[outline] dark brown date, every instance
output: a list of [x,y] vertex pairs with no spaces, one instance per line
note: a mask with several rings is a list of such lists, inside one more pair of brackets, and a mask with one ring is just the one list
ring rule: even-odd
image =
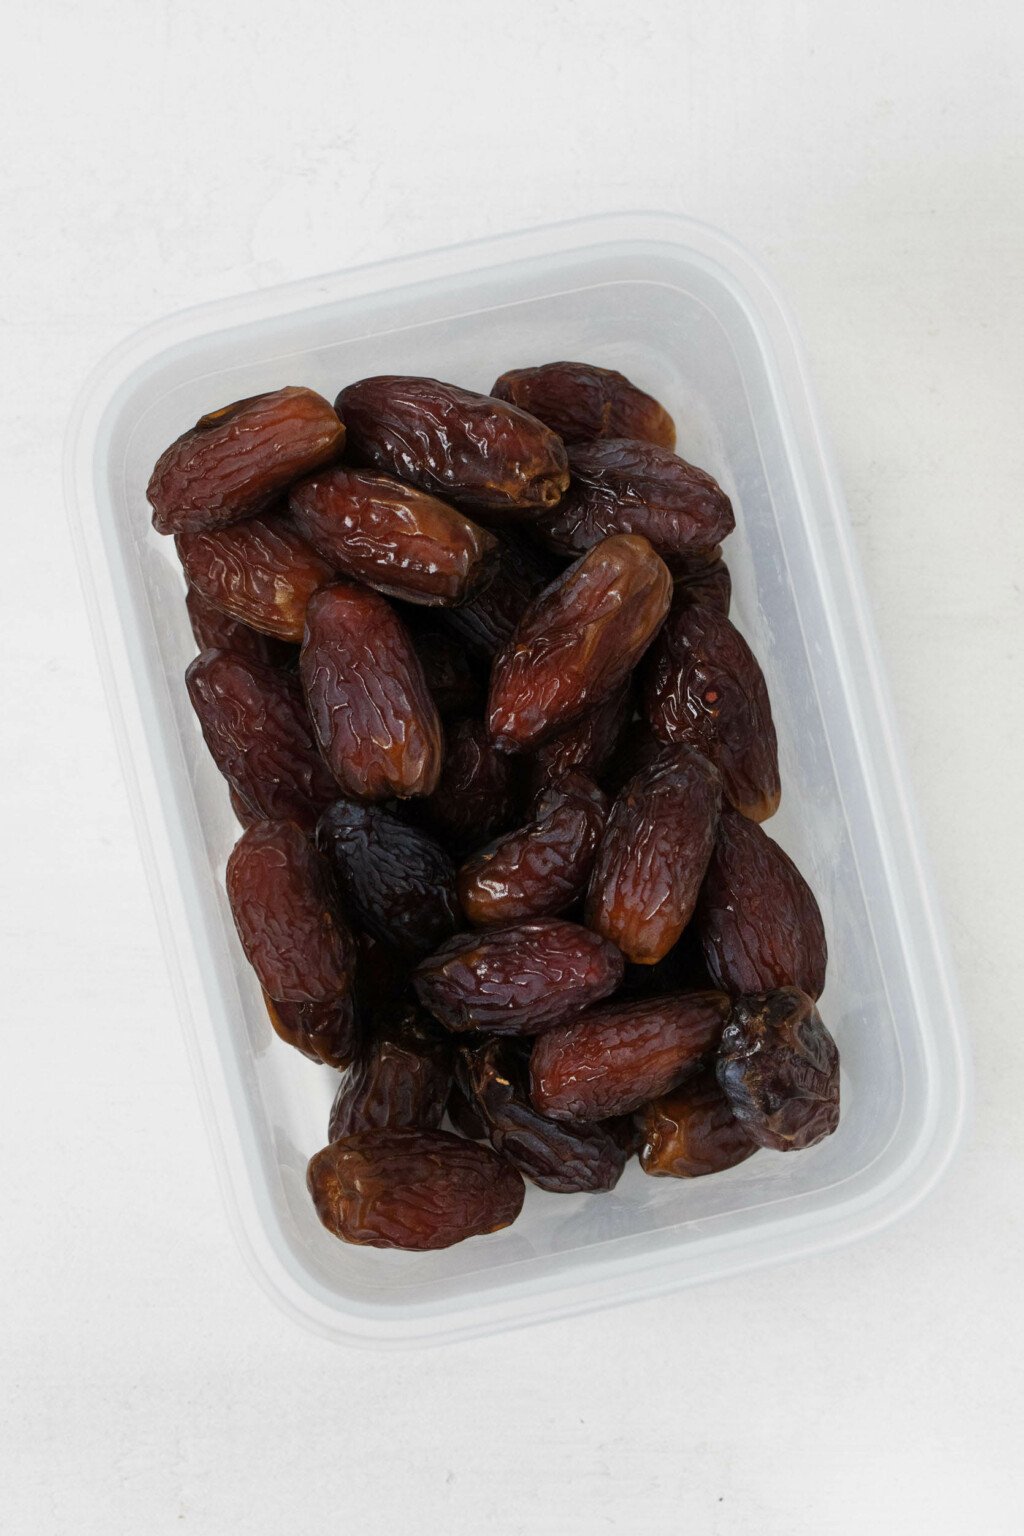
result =
[[350,993],[323,1003],[291,1003],[273,1000],[264,991],[264,999],[271,1024],[278,1037],[308,1058],[336,1069],[346,1069],[355,1057],[358,1033],[354,1003]]
[[321,811],[337,797],[337,785],[316,748],[298,680],[291,673],[229,651],[209,650],[195,658],[185,673],[188,693],[212,757],[250,818],[291,819],[311,831]]
[[495,833],[508,827],[515,817],[517,809],[515,766],[508,756],[498,752],[490,740],[483,723],[465,718],[449,728],[443,766],[436,790],[423,805],[423,814],[428,824],[457,855],[463,855],[487,842]]
[[334,466],[294,486],[289,496],[289,511],[305,538],[336,570],[388,595],[414,604],[457,604],[485,587],[497,571],[501,551],[497,539],[447,503],[382,473]]
[[732,504],[713,477],[662,447],[631,439],[615,439],[579,445],[569,449],[570,487],[556,507],[538,518],[533,529],[550,547],[567,556],[579,555],[612,534],[636,534],[645,537],[662,557],[668,560],[708,553],[721,543],[734,527]]
[[486,590],[456,608],[446,609],[440,617],[479,660],[489,665],[495,653],[508,643],[528,604],[557,575],[545,561],[541,552],[534,549],[513,529],[500,529],[496,535],[502,548],[496,574]]
[[731,1005],[723,993],[710,991],[608,1004],[588,1011],[539,1037],[532,1049],[530,1067],[532,1104],[542,1113],[558,1120],[591,1121],[632,1113],[649,1100],[669,1091],[695,1070],[717,1045]]
[[721,778],[711,763],[695,749],[681,748],[667,761],[630,779],[613,805],[591,875],[586,908],[586,924],[617,945],[632,963],[650,965],[662,960],[675,945],[692,916],[713,846],[721,799]]
[[684,1178],[696,1177],[719,1172],[743,1162],[758,1150],[758,1144],[734,1115],[728,1100],[717,1083],[715,1069],[709,1068],[702,1071],[669,1094],[653,1100],[640,1111],[638,1118],[643,1139],[639,1155],[641,1165],[647,1174]]
[[559,919],[540,919],[486,932],[459,934],[417,967],[413,981],[422,1006],[449,1029],[458,1032],[480,1029],[503,1035],[529,1035],[548,1029],[612,992],[622,978],[624,962],[615,947],[579,925]]
[[585,890],[608,809],[607,799],[592,781],[579,772],[571,772],[540,793],[530,822],[484,848],[459,869],[457,889],[461,907],[472,924],[485,927],[517,922],[529,917],[560,914],[575,902]]
[[561,440],[541,422],[515,406],[430,378],[403,376],[380,376],[357,381],[340,392],[335,406],[346,422],[350,460],[397,476],[431,494],[473,503],[475,507],[512,517],[555,505],[568,484],[566,453]]
[[341,1080],[331,1110],[328,1129],[329,1143],[368,1130],[435,1129],[442,1121],[451,1078],[449,1047],[413,1007],[408,1007],[373,1038],[365,1042]]
[[612,695],[580,718],[574,725],[543,743],[532,757],[531,768],[532,783],[537,791],[576,769],[595,779],[601,774],[623,733],[632,713],[632,696],[628,683],[623,683]]
[[530,1103],[525,1063],[513,1041],[491,1041],[463,1052],[459,1070],[472,1104],[480,1114],[486,1136],[494,1150],[542,1189],[557,1193],[610,1191],[617,1183],[627,1162],[626,1140],[604,1125],[575,1126],[557,1122],[539,1113]]
[[840,1112],[839,1053],[811,998],[793,986],[738,1000],[723,1034],[717,1064],[717,1079],[735,1115],[756,1144],[781,1151],[799,1150],[816,1144],[837,1129]]
[[341,799],[325,810],[317,826],[317,844],[331,864],[343,904],[358,924],[411,958],[427,954],[455,932],[461,917],[455,885],[455,866],[444,848],[429,834],[403,822],[380,807]]
[[481,709],[484,687],[467,654],[465,645],[457,636],[433,621],[424,622],[414,619],[409,627],[430,693],[443,721]]
[[294,480],[339,457],[345,444],[345,428],[328,402],[310,389],[289,387],[238,401],[204,416],[165,450],[156,463],[147,491],[157,532],[165,534],[222,526],[261,511]]
[[366,1131],[329,1145],[313,1157],[308,1167],[307,1184],[321,1223],[332,1233],[347,1242],[375,1247],[426,1250],[443,1248],[473,1236],[499,1230],[516,1220],[526,1192],[521,1175],[488,1147],[439,1130],[404,1130],[396,1131]]
[[540,366],[511,370],[501,375],[491,390],[492,396],[515,404],[549,426],[567,445],[605,438],[643,439],[671,450],[675,444],[675,428],[671,417],[658,401],[638,388],[620,372],[582,363],[562,361]]
[[567,727],[618,689],[654,638],[670,606],[671,580],[668,570],[644,538],[623,535],[604,540],[543,591],[525,611],[510,642],[494,660],[488,706],[488,728],[495,743],[504,751],[528,751]]
[[295,1003],[324,1003],[348,992],[356,959],[353,941],[331,899],[329,881],[321,858],[296,823],[285,821],[260,821],[245,831],[228,859],[226,882],[231,909],[242,946],[266,993],[274,1000]]
[[470,1140],[484,1140],[487,1134],[485,1125],[477,1109],[463,1090],[455,1076],[451,1084],[446,1108],[448,1117],[456,1132]]
[[827,960],[827,947],[820,911],[812,891],[788,855],[757,825],[734,811],[723,810],[697,910],[697,921],[707,964],[716,984],[733,995],[758,993],[793,985],[816,999],[824,988]]
[[185,602],[193,634],[200,650],[223,649],[268,665],[284,666],[298,660],[298,648],[261,632],[218,608],[193,587],[188,587]]
[[179,534],[175,543],[189,583],[209,601],[242,622],[280,640],[300,643],[303,637],[306,607],[313,592],[334,578],[333,566],[321,558],[290,521],[278,515],[254,517],[227,527]]
[[371,800],[431,794],[437,785],[443,752],[440,720],[408,633],[390,604],[382,596],[346,582],[322,588],[308,604],[306,633],[300,658],[300,674],[313,726],[326,762],[344,791],[355,798]]
[[731,605],[732,587],[731,574],[724,560],[719,556],[711,560],[696,560],[682,563],[674,568],[675,590],[674,601],[684,601],[710,608],[728,618]]
[[693,745],[714,761],[722,772],[725,799],[752,820],[763,821],[775,813],[781,796],[776,736],[766,685],[761,669],[748,644],[725,616],[707,607],[690,604],[684,598],[673,603],[672,612],[648,658],[645,697],[646,715],[656,734],[667,743]]

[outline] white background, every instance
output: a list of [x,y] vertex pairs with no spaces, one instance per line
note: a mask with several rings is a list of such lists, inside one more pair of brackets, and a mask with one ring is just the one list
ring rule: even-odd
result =
[[[3,1053],[0,1062],[0,1527],[12,1533],[391,1533],[676,1532],[700,1536],[1019,1532],[1013,1480],[1021,1448],[1022,900],[1022,299],[1021,27],[1006,3],[650,0],[636,4],[262,0],[8,0],[0,27],[3,513]],[[853,1249],[656,1301],[429,1353],[352,1353],[301,1333],[256,1289],[227,1233],[127,811],[64,523],[59,470],[62,432],[75,391],[97,357],[137,326],[177,307],[280,280],[576,214],[633,206],[683,211],[725,228],[767,261],[798,313],[841,466],[973,1035],[978,1077],[975,1126],[941,1189],[898,1227]]]

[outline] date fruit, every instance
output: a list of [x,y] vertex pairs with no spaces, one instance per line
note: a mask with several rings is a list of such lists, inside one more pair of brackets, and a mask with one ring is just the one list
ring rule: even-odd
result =
[[345,443],[345,428],[330,403],[308,388],[288,387],[238,401],[206,415],[167,448],[156,462],[147,490],[156,530],[164,535],[222,526],[262,511],[291,482],[340,456]]
[[586,911],[587,925],[617,945],[632,963],[651,965],[663,959],[674,946],[692,917],[713,846],[721,799],[721,778],[711,763],[696,749],[680,748],[666,762],[638,774],[628,782],[613,805],[591,875]]
[[347,1068],[355,1056],[358,1032],[353,997],[348,993],[323,1003],[300,1003],[276,1002],[264,991],[264,999],[271,1025],[279,1038],[313,1061],[338,1069]]
[[325,1003],[348,992],[356,959],[353,941],[331,898],[329,879],[321,858],[296,823],[278,820],[258,822],[244,832],[228,860],[226,880],[229,900],[241,944],[266,993],[275,1001],[290,1003]]
[[632,714],[633,704],[629,683],[623,683],[613,694],[581,717],[574,725],[543,743],[532,756],[531,776],[537,791],[576,769],[595,779],[600,775],[615,749]]
[[717,1079],[736,1117],[758,1145],[781,1151],[804,1149],[817,1143],[836,1130],[840,1109],[839,1053],[811,998],[793,986],[737,1000],[722,1039],[717,1065]]
[[731,605],[732,587],[731,575],[725,561],[719,556],[710,560],[696,560],[678,563],[674,568],[675,588],[674,601],[685,602],[711,608],[728,619]]
[[417,966],[413,982],[422,1006],[451,1031],[464,1032],[479,1029],[502,1035],[528,1035],[550,1028],[610,994],[622,979],[624,962],[616,948],[580,925],[559,919],[540,919],[480,933],[459,934]]
[[558,1120],[581,1121],[600,1120],[631,1113],[648,1101],[669,1091],[697,1069],[717,1045],[730,1010],[730,1001],[722,992],[710,991],[607,1004],[581,1014],[538,1038],[532,1049],[530,1067],[532,1104],[542,1113]]
[[775,813],[781,796],[776,736],[766,685],[761,668],[745,640],[725,616],[707,607],[688,603],[684,599],[675,601],[672,611],[648,658],[645,699],[647,717],[656,734],[667,743],[693,745],[714,761],[722,772],[725,799],[750,819],[761,822]]
[[486,1127],[477,1109],[460,1085],[457,1074],[452,1080],[446,1108],[448,1117],[456,1132],[470,1140],[483,1140],[487,1138]]
[[502,548],[496,574],[485,590],[457,607],[445,609],[440,617],[479,660],[489,665],[495,653],[508,643],[527,605],[551,580],[555,574],[545,562],[541,552],[532,548],[512,529],[499,529],[496,535]]
[[391,605],[382,596],[344,581],[319,590],[308,605],[305,637],[300,658],[300,674],[314,729],[326,762],[345,793],[359,799],[373,800],[431,794],[440,774],[443,747],[440,720],[409,635]]
[[450,1085],[450,1050],[413,1007],[408,1007],[361,1048],[339,1084],[331,1110],[328,1131],[329,1143],[368,1130],[435,1129],[441,1122]]
[[666,566],[644,538],[622,535],[606,539],[585,555],[539,595],[525,611],[510,642],[494,660],[488,706],[488,728],[496,746],[505,751],[528,751],[567,727],[619,688],[657,634],[670,605],[671,579]]
[[487,842],[495,833],[508,827],[517,813],[515,766],[508,756],[497,751],[481,722],[468,718],[455,723],[448,732],[443,766],[436,790],[423,804],[423,812],[428,824],[456,854],[463,855]]
[[193,587],[189,586],[186,595],[185,604],[193,634],[200,651],[212,649],[227,650],[256,661],[275,666],[287,666],[298,659],[298,648],[257,630],[215,606]]
[[341,391],[335,404],[346,423],[350,459],[396,476],[433,495],[470,502],[477,508],[512,517],[555,505],[569,482],[565,445],[548,427],[516,406],[429,377],[377,376],[356,382]]
[[375,1247],[426,1250],[443,1248],[473,1236],[493,1232],[511,1224],[520,1212],[526,1191],[521,1175],[488,1147],[439,1130],[365,1131],[328,1145],[308,1165],[307,1184],[320,1220],[330,1232],[348,1242]]
[[303,637],[306,607],[313,592],[334,578],[333,566],[321,558],[290,521],[279,515],[254,517],[227,527],[179,534],[175,543],[189,583],[210,602],[250,627],[282,640],[300,644]]
[[698,906],[697,920],[708,968],[717,985],[734,995],[759,993],[794,985],[816,1000],[824,988],[828,950],[820,910],[812,891],[786,852],[757,825],[734,811],[723,810]]
[[670,1093],[651,1101],[637,1115],[643,1139],[638,1158],[645,1173],[682,1178],[696,1177],[719,1172],[743,1162],[758,1150],[758,1143],[734,1115],[728,1099],[719,1086],[714,1068],[707,1068]]
[[540,366],[511,370],[501,375],[492,388],[492,396],[520,407],[550,427],[568,445],[604,438],[628,438],[645,440],[671,450],[675,444],[675,428],[671,417],[658,401],[638,388],[620,372],[582,363],[562,361]]

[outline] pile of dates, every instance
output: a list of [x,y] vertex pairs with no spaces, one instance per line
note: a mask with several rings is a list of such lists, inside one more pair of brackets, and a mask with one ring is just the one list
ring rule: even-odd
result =
[[815,1006],[825,981],[826,943],[816,899],[789,857],[762,827],[781,799],[776,739],[765,681],[755,656],[729,618],[731,584],[720,546],[735,525],[731,501],[710,475],[676,455],[672,418],[619,372],[562,361],[504,373],[486,396],[426,377],[379,376],[347,385],[334,403],[296,386],[241,400],[205,416],[161,455],[147,489],[156,529],[174,537],[187,582],[187,609],[200,652],[185,674],[190,700],[244,830],[227,864],[227,889],[241,945],[263,988],[272,1029],[296,1051],[341,1073],[323,1148],[309,1162],[308,1187],[322,1223],[349,1243],[430,1250],[510,1225],[524,1202],[524,1178],[553,1193],[610,1191],[635,1153],[645,1173],[689,1179],[733,1167],[762,1149],[805,1149],[835,1130],[839,1114],[838,1052]]

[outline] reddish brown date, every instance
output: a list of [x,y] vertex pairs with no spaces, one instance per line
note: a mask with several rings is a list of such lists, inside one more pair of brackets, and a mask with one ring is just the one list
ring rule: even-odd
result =
[[450,1050],[413,1006],[405,1009],[374,1038],[365,1042],[340,1082],[329,1117],[328,1139],[329,1143],[368,1130],[434,1129],[441,1124],[450,1083]]
[[209,650],[195,658],[185,673],[187,690],[212,757],[250,818],[291,819],[311,831],[321,811],[337,797],[337,785],[316,748],[298,681],[291,673],[229,651]]
[[442,762],[441,723],[408,632],[389,603],[377,594],[345,582],[322,588],[309,602],[305,637],[300,658],[300,674],[311,719],[325,760],[344,791],[355,798],[371,800],[431,794],[437,784]]
[[625,1137],[615,1135],[615,1127],[566,1125],[543,1116],[530,1104],[525,1063],[513,1041],[493,1041],[463,1052],[459,1070],[471,1101],[480,1114],[486,1138],[497,1152],[540,1188],[557,1193],[610,1191],[617,1183],[628,1159]]
[[512,529],[501,529],[497,534],[501,548],[499,564],[494,578],[483,592],[457,607],[444,610],[441,618],[478,660],[489,665],[495,653],[508,643],[528,604],[548,584],[555,574],[541,552],[534,549]]
[[732,585],[731,574],[724,560],[718,554],[714,559],[683,562],[674,567],[675,589],[674,601],[685,602],[711,608],[727,619],[731,608]]
[[811,998],[792,986],[780,990],[738,1000],[722,1038],[717,1065],[717,1079],[735,1115],[756,1144],[782,1151],[797,1150],[812,1146],[836,1130],[840,1113],[839,1053]]
[[339,457],[345,443],[345,429],[334,408],[310,389],[289,387],[238,401],[203,417],[165,450],[156,463],[147,491],[157,532],[165,534],[222,526],[260,511],[294,480]]
[[722,1171],[743,1162],[758,1150],[758,1144],[734,1115],[728,1100],[718,1085],[714,1068],[708,1068],[667,1095],[657,1098],[644,1107],[638,1116],[642,1137],[639,1160],[647,1174],[683,1178],[697,1177]]
[[444,502],[382,473],[334,466],[294,486],[289,496],[289,511],[306,540],[337,570],[385,594],[414,604],[458,604],[487,586],[497,569],[501,549],[495,537]]
[[352,1061],[356,1052],[358,1034],[354,1004],[350,993],[324,1003],[299,1003],[275,1002],[264,991],[264,999],[271,1024],[278,1037],[308,1058],[336,1069],[345,1069]]
[[193,587],[189,586],[185,601],[191,627],[199,650],[222,649],[269,665],[284,666],[298,660],[298,648],[261,632],[218,608]]
[[663,959],[677,942],[693,914],[712,850],[721,801],[721,778],[712,764],[695,749],[681,748],[665,763],[640,773],[627,783],[612,808],[591,877],[586,908],[586,924],[616,944],[631,962],[651,965]]
[[428,824],[458,856],[486,843],[495,833],[507,827],[516,816],[517,802],[514,763],[495,749],[482,722],[467,718],[452,726],[448,732],[444,762],[436,790],[423,805],[423,812]]
[[263,820],[245,831],[228,860],[226,882],[232,913],[242,946],[266,993],[277,1002],[320,1003],[338,998],[349,990],[355,961],[354,943],[331,899],[328,877],[320,856],[295,822]]
[[552,1028],[567,1017],[611,994],[622,978],[624,961],[615,947],[579,925],[559,919],[540,919],[486,932],[459,934],[417,967],[413,981],[422,1006],[449,1029],[458,1032],[480,1029],[503,1035],[528,1035]]
[[827,960],[827,947],[820,911],[812,891],[788,855],[755,823],[727,809],[722,814],[696,914],[708,968],[717,984],[733,995],[758,993],[794,985],[816,999],[824,988]]
[[632,697],[628,683],[624,683],[608,698],[580,718],[574,725],[543,743],[533,755],[531,765],[532,783],[537,791],[574,770],[579,770],[592,778],[598,778],[611,756],[632,715]]
[[453,861],[436,839],[378,807],[340,799],[323,813],[317,827],[317,845],[328,858],[345,908],[360,925],[391,946],[414,958],[427,954],[455,932],[460,919]]
[[729,1000],[723,993],[711,991],[608,1004],[588,1011],[541,1036],[533,1045],[530,1066],[532,1104],[542,1113],[559,1120],[591,1121],[632,1113],[644,1103],[670,1090],[696,1069],[717,1044],[730,1010]]
[[548,425],[567,445],[605,438],[628,438],[645,440],[671,450],[675,444],[675,426],[666,409],[619,372],[583,363],[561,361],[540,366],[511,370],[499,376],[491,392],[494,397],[515,404]]
[[720,767],[726,800],[754,821],[763,821],[775,813],[781,796],[776,737],[766,685],[760,666],[743,637],[721,613],[682,599],[673,604],[672,612],[648,658],[645,697],[646,715],[656,734],[666,743],[695,745]]
[[430,378],[403,376],[380,376],[357,381],[340,392],[335,406],[346,422],[350,459],[401,478],[430,494],[473,503],[475,507],[512,517],[555,505],[568,484],[566,453],[561,440],[541,422],[515,406]]
[[494,660],[488,706],[488,727],[494,742],[505,751],[528,751],[565,728],[613,693],[628,676],[661,627],[670,603],[671,579],[667,568],[645,539],[626,535],[606,539],[578,561],[534,600],[522,617],[512,639]]
[[303,637],[306,607],[313,592],[333,579],[333,566],[321,558],[288,520],[278,515],[251,518],[227,527],[179,534],[175,543],[190,586],[202,593],[207,600],[250,627],[282,640],[300,644]]
[[556,507],[536,520],[535,530],[552,548],[568,556],[579,555],[612,534],[636,534],[645,537],[662,557],[668,560],[709,553],[735,527],[731,502],[713,477],[664,448],[637,440],[615,439],[576,446],[569,450],[570,487]]
[[366,1131],[331,1144],[313,1157],[307,1170],[307,1184],[320,1220],[330,1232],[348,1242],[367,1246],[420,1250],[442,1249],[470,1237],[499,1230],[516,1220],[526,1192],[521,1175],[486,1146],[437,1130]]
[[484,686],[466,651],[466,647],[460,639],[432,619],[426,622],[412,614],[412,622],[407,621],[430,693],[443,721],[481,709]]
[[471,923],[485,927],[517,922],[529,917],[559,914],[574,903],[584,892],[609,808],[606,796],[585,775],[573,771],[541,792],[529,823],[482,849],[459,869],[457,889],[462,908]]

